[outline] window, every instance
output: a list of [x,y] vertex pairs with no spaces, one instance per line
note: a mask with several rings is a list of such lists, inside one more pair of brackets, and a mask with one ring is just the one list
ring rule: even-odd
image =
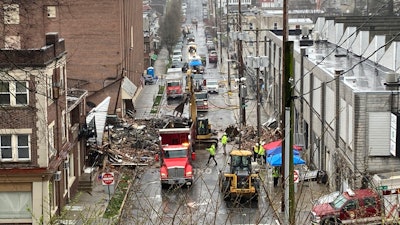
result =
[[5,4],[3,5],[4,17],[4,24],[19,24],[20,20],[19,15],[19,5],[17,4]]
[[24,104],[26,105],[28,101],[27,99],[28,95],[26,85],[27,85],[26,83],[16,82],[16,90],[15,94],[16,102],[17,105]]
[[3,105],[10,105],[11,100],[10,99],[10,83],[8,82],[4,82],[0,81],[0,104]]
[[5,49],[13,50],[14,49],[21,49],[21,45],[20,36],[5,36]]
[[3,219],[17,219],[30,218],[32,217],[31,212],[27,209],[32,209],[32,193],[23,191],[24,192],[0,192],[0,202],[2,203],[2,207],[0,207],[0,218]]
[[376,207],[377,206],[376,199],[373,197],[366,197],[368,198],[364,198],[364,204],[366,208]]
[[352,211],[357,209],[358,207],[358,201],[356,200],[351,200],[344,206],[343,210],[344,208],[344,211]]
[[56,18],[56,7],[54,6],[47,6],[47,14],[48,18]]
[[28,103],[28,91],[27,87],[28,83],[27,82],[11,81],[0,81],[0,104],[3,105],[9,105],[13,106],[20,105],[27,105]]
[[30,160],[30,138],[28,134],[7,134],[3,135],[0,135],[0,146],[1,156],[0,161],[14,161],[12,162],[19,161],[26,161]]
[[53,121],[48,127],[48,134],[49,132],[48,136],[49,140],[48,139],[49,149],[48,154],[49,158],[50,158],[56,154],[56,149],[53,147],[55,146],[54,143],[54,126],[55,122]]

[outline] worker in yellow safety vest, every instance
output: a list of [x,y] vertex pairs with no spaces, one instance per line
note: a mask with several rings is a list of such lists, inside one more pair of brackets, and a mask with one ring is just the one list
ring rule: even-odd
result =
[[217,162],[215,158],[216,150],[215,146],[213,143],[210,148],[207,148],[207,150],[208,150],[210,154],[206,165],[208,165],[211,158],[214,160],[216,166],[217,164]]
[[256,143],[254,147],[253,145],[253,149],[254,155],[253,153],[254,161],[255,163],[258,157],[259,149],[259,143]]
[[221,142],[223,147],[224,153],[225,156],[226,154],[226,147],[228,139],[227,135],[225,132],[221,138]]
[[258,154],[260,158],[261,156],[262,160],[261,164],[264,164],[266,161],[266,157],[265,150],[262,143],[261,145],[260,143],[259,147]]

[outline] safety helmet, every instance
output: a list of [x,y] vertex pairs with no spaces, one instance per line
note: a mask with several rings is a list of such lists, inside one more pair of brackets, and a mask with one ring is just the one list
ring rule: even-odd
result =
[[259,146],[258,142],[257,144],[256,142],[256,146]]

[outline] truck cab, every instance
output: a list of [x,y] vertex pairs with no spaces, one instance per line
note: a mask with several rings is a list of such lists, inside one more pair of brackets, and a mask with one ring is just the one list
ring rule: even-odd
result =
[[182,98],[184,94],[185,88],[184,90],[184,85],[182,72],[180,68],[169,68],[165,79],[166,85],[166,91],[167,99],[176,98]]
[[196,92],[195,91],[196,103],[197,111],[207,111],[209,110],[208,99],[208,95],[209,95],[207,91],[205,89],[204,91]]
[[161,184],[163,188],[167,187],[171,185],[181,185],[192,186],[194,178],[192,162],[195,158],[195,155],[192,149],[193,146],[191,136],[193,132],[189,126],[188,128],[167,128],[159,130],[160,148],[160,159],[161,164],[160,171],[160,178]]

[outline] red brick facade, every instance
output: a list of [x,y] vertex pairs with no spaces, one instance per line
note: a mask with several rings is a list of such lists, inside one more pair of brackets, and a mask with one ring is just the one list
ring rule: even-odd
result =
[[142,28],[143,26],[142,1],[132,0],[125,1],[91,0],[78,0],[76,1],[65,1],[60,4],[56,4],[56,8],[57,14],[55,18],[45,18],[45,32],[52,32],[56,31],[66,40],[66,48],[68,51],[68,63],[67,67],[68,79],[68,87],[75,88],[85,89],[89,91],[88,101],[98,104],[107,96],[111,96],[110,108],[109,112],[113,113],[114,109],[120,107],[122,101],[119,99],[117,104],[116,94],[120,93],[118,85],[114,88],[107,88],[107,85],[114,83],[123,76],[128,77],[136,86],[140,86],[140,79],[144,69],[143,50],[144,52],[144,42]]

